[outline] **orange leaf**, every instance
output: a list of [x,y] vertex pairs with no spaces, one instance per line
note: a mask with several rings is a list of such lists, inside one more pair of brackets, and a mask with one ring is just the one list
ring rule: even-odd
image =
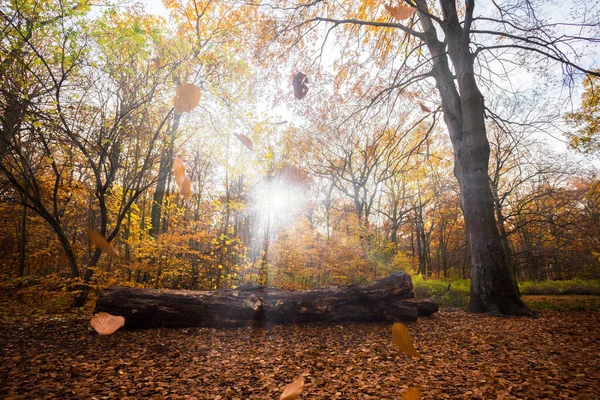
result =
[[420,107],[422,111],[426,112],[431,113],[431,109],[430,109],[423,104],[424,103],[418,102],[418,104]]
[[411,357],[416,356],[420,356],[413,344],[408,330],[402,323],[394,323],[392,329],[392,336],[395,343],[400,351],[406,354]]
[[304,377],[300,376],[287,386],[281,395],[279,400],[293,400],[297,398],[301,392],[303,388],[304,384]]
[[173,169],[175,177],[176,183],[177,183],[180,188],[182,184],[186,175],[186,171],[185,166],[182,159],[180,157],[176,157],[173,163]]
[[103,236],[99,232],[95,230],[90,228],[86,228],[87,234],[92,244],[96,245],[98,248],[107,253],[110,257],[117,258],[119,255],[118,251],[113,248]]
[[402,394],[402,400],[420,400],[421,398],[421,388],[419,387],[412,387],[407,391]]
[[200,88],[192,84],[183,84],[177,88],[176,95],[174,99],[174,106],[177,111],[182,112],[189,112],[196,108],[199,104],[201,96],[201,92]]
[[254,147],[253,142],[246,136],[242,134],[240,134],[234,133],[234,134],[242,143],[246,147],[251,151],[253,151]]
[[121,316],[114,316],[105,312],[101,312],[94,315],[90,322],[91,326],[101,335],[108,335],[113,333],[125,324],[125,319]]
[[394,7],[386,5],[383,6],[388,10],[388,11],[392,17],[398,20],[404,20],[410,17],[415,13],[416,9],[412,7],[401,4],[397,5],[399,6]]
[[182,183],[180,187],[180,192],[186,200],[190,198],[191,194],[191,182],[188,176],[185,176]]

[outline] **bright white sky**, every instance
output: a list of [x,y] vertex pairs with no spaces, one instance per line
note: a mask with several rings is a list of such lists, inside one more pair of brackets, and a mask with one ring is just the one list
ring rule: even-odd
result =
[[166,17],[167,13],[165,8],[161,0],[141,0],[140,2],[146,5],[146,11],[152,14]]
[[[567,0],[558,2],[550,0],[549,5],[543,17],[554,22],[561,22],[569,19],[569,14],[573,12],[573,6],[576,10],[576,5],[574,1]],[[511,82],[498,82],[500,86],[507,85],[513,88],[518,87],[521,92],[533,90],[542,83],[531,74],[524,71],[515,72],[511,77]],[[561,98],[568,102],[570,96],[574,107],[578,106],[582,88],[578,85],[572,94],[560,86],[561,75],[558,69],[555,80],[557,81],[556,89],[552,91],[555,97]],[[147,12],[167,18],[167,12],[161,0],[132,0],[132,2],[139,2],[145,5]],[[484,15],[493,13],[493,4],[488,0],[481,0],[477,2],[476,10],[476,14]],[[564,142],[558,141],[548,138],[557,150],[563,150],[567,147]],[[589,58],[583,61],[584,65],[587,62],[594,65],[589,65],[598,69],[600,56],[594,62],[593,58]],[[288,114],[290,110],[276,110],[284,114]],[[569,110],[564,111],[570,111],[570,105],[564,103]],[[591,57],[598,54],[593,53]],[[284,116],[283,119],[290,119]]]

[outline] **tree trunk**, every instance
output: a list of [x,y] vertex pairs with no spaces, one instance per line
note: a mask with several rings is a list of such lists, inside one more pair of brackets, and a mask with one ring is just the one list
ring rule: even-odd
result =
[[[461,200],[472,263],[470,300],[468,308],[468,312],[511,315],[533,315],[516,293],[510,274],[508,260],[500,239],[494,213],[494,204],[489,182],[488,169],[490,149],[486,133],[484,99],[477,86],[473,70],[474,57],[469,48],[470,39],[468,32],[464,31],[459,20],[454,0],[440,0],[446,26],[445,42],[440,42],[430,17],[423,13],[420,14],[427,40],[427,45],[432,57],[434,78],[442,100],[444,119],[449,131],[455,158],[454,172],[460,186]],[[473,11],[473,3],[469,2],[466,12],[471,19]],[[428,9],[425,0],[417,0],[420,9]],[[454,75],[450,67],[448,56],[452,62]],[[458,83],[458,91],[455,83],[455,79]]]
[[178,128],[181,116],[181,113],[175,112],[173,116],[173,121],[167,133],[167,138],[168,142],[163,151],[159,166],[159,171],[156,188],[153,198],[151,210],[151,225],[150,234],[155,237],[160,233],[161,229],[162,208],[164,199],[165,189],[167,185],[167,181],[173,161],[173,136]]
[[305,291],[287,291],[250,284],[243,285],[236,289],[223,289],[216,291],[182,291],[126,288],[122,287],[111,287],[102,291],[97,300],[95,312],[104,312],[125,317],[125,328],[180,327],[225,327],[267,323],[285,323],[322,322],[336,323],[348,321],[414,321],[420,316],[426,316],[437,312],[438,306],[429,300],[415,300],[410,276],[401,272],[395,272],[391,276],[377,280],[369,285],[351,285],[323,288]]
[[18,276],[21,277],[25,276],[26,257],[27,237],[27,207],[23,204],[21,214],[21,219],[19,237],[19,265]]

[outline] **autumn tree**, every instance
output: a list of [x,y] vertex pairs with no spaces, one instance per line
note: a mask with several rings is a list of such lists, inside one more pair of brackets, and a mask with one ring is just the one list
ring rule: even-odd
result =
[[[32,21],[37,20],[36,7],[26,10],[15,8],[5,21],[24,42],[22,49],[11,62],[24,71],[23,75],[15,75],[8,87],[13,89],[10,95],[33,99],[25,103],[24,118],[7,143],[8,152],[0,164],[3,173],[22,197],[23,204],[44,218],[54,231],[61,243],[68,260],[72,277],[81,276],[75,248],[86,226],[97,230],[110,241],[115,239],[130,208],[138,197],[154,183],[155,150],[171,106],[161,111],[152,104],[160,94],[166,79],[179,64],[178,55],[157,28],[160,22],[152,17],[143,17],[133,9],[128,16],[115,10],[98,19],[94,29],[90,29],[77,14],[70,15],[56,4],[56,11],[61,15],[28,36],[12,22],[25,12]],[[84,278],[89,281],[102,251],[97,249],[90,255]],[[20,92],[19,88],[36,91],[33,96]],[[30,85],[18,84],[23,78],[31,81]],[[89,213],[87,223],[81,211],[87,209]]]
[[[542,8],[528,2],[510,1],[495,4],[479,12],[473,0],[467,0],[463,9],[454,0],[441,0],[438,5],[423,0],[408,1],[384,8],[380,2],[363,1],[358,4],[349,3],[344,7],[333,7],[327,2],[316,2],[300,5],[290,1],[283,5],[277,3],[279,13],[286,14],[288,24],[277,32],[288,32],[288,46],[315,40],[314,36],[303,37],[305,33],[325,24],[324,38],[335,37],[346,41],[339,52],[356,61],[366,52],[372,57],[368,66],[379,66],[382,70],[359,76],[373,85],[365,84],[365,99],[370,98],[369,107],[385,104],[393,104],[400,94],[418,90],[430,91],[432,81],[454,151],[454,173],[460,185],[461,200],[472,261],[469,311],[511,315],[531,314],[514,289],[508,266],[508,259],[500,239],[494,213],[494,204],[487,174],[490,148],[486,133],[486,103],[481,90],[481,72],[494,71],[489,62],[505,63],[503,55],[547,62],[549,66],[563,65],[565,73],[581,72],[599,75],[578,63],[579,59],[573,47],[593,43],[598,22],[584,14],[583,20],[556,24],[541,17]],[[341,62],[337,73],[355,72],[356,68],[345,69]],[[570,27],[582,30],[572,34]]]
[[584,90],[581,101],[581,109],[566,115],[567,119],[577,130],[569,134],[570,144],[575,148],[587,153],[596,153],[600,147],[598,137],[600,130],[600,78],[597,76],[600,70],[596,70],[593,74],[591,73],[586,76],[584,80]]

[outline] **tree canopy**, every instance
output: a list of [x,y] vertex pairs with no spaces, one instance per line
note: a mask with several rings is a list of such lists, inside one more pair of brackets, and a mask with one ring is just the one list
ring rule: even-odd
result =
[[572,8],[518,0],[485,4],[450,1],[279,1],[205,0],[164,1],[167,15],[152,15],[141,4],[101,6],[82,1],[47,0],[11,1],[1,4],[0,174],[1,256],[3,278],[51,276],[91,284],[117,283],[153,287],[212,289],[235,286],[251,281],[292,289],[371,281],[398,269],[433,277],[471,277],[470,311],[497,314],[531,314],[518,297],[516,279],[598,278],[600,248],[597,242],[598,180],[594,163],[581,164],[582,155],[564,148],[565,142],[596,157],[599,14],[594,3],[578,3]]

